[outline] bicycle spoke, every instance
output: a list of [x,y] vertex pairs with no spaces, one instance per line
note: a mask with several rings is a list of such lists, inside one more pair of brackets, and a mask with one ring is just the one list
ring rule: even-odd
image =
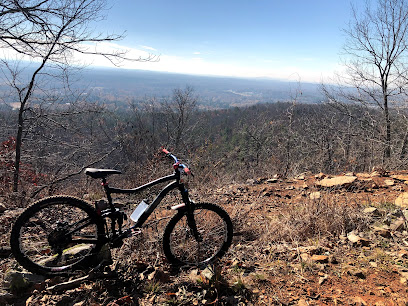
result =
[[[98,227],[95,221],[95,217],[91,218],[92,209],[87,204],[71,198],[56,198],[52,198],[46,199],[44,203],[40,201],[38,205],[30,208],[23,215],[12,235],[18,234],[18,247],[16,252],[16,244],[13,245],[14,250],[28,268],[37,271],[45,272],[62,271],[81,261],[90,254],[99,243]],[[52,203],[55,199],[56,203]]]
[[[210,204],[199,204],[194,211],[194,219],[190,223],[193,228],[191,228],[187,219],[187,215],[180,215],[171,220],[165,231],[164,242],[164,248],[166,256],[172,261],[178,264],[199,264],[207,262],[216,257],[223,255],[231,242],[232,236],[232,225],[227,214],[220,207]],[[196,227],[197,235],[193,235],[194,227]]]

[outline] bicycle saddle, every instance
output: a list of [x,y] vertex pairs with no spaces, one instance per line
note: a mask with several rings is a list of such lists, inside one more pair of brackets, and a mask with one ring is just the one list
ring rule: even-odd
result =
[[85,170],[85,174],[90,176],[95,179],[100,178],[104,178],[112,174],[121,174],[122,172],[118,170],[112,169],[104,169],[90,168],[86,168]]

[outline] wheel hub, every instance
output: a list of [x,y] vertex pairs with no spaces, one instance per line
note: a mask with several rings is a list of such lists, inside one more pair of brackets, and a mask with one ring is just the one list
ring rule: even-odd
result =
[[72,240],[72,235],[68,235],[68,229],[65,224],[58,222],[57,221],[57,226],[48,236],[48,242],[53,250],[59,253],[63,250],[68,243]]

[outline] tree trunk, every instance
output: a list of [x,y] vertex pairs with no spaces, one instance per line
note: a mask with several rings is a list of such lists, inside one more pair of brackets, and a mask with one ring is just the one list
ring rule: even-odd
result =
[[388,100],[386,95],[384,98],[384,112],[386,124],[386,131],[385,146],[384,155],[385,159],[389,159],[391,156],[391,123],[390,118],[388,104]]
[[20,174],[21,149],[22,145],[23,126],[24,122],[23,114],[24,110],[23,105],[22,104],[20,107],[18,119],[18,124],[16,141],[15,160],[14,166],[13,181],[13,191],[16,192],[18,191],[19,180]]

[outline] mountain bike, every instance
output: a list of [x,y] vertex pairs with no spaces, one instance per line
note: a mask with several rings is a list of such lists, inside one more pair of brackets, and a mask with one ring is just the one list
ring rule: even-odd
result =
[[[161,149],[163,153],[173,161],[173,173],[132,189],[122,189],[109,186],[107,177],[122,172],[114,169],[104,169],[86,168],[84,173],[94,179],[100,179],[106,195],[106,201],[96,201],[93,206],[82,199],[66,195],[47,197],[36,202],[25,210],[17,219],[12,229],[10,241],[12,251],[15,258],[23,267],[32,272],[46,275],[70,273],[75,270],[82,269],[90,265],[104,246],[112,248],[119,247],[123,244],[123,240],[142,230],[144,224],[166,195],[173,190],[178,190],[181,196],[181,202],[170,207],[176,213],[171,217],[164,230],[162,241],[162,245],[164,253],[170,263],[177,266],[201,266],[223,256],[231,244],[233,236],[233,227],[230,217],[224,209],[217,205],[209,203],[195,203],[190,199],[188,190],[183,181],[183,175],[192,175],[188,167],[179,161],[177,157],[165,149]],[[131,194],[138,193],[148,188],[168,181],[172,181],[160,191],[153,201],[149,203],[145,200],[139,203],[130,217],[132,226],[123,227],[128,215],[112,201],[112,194]]]

